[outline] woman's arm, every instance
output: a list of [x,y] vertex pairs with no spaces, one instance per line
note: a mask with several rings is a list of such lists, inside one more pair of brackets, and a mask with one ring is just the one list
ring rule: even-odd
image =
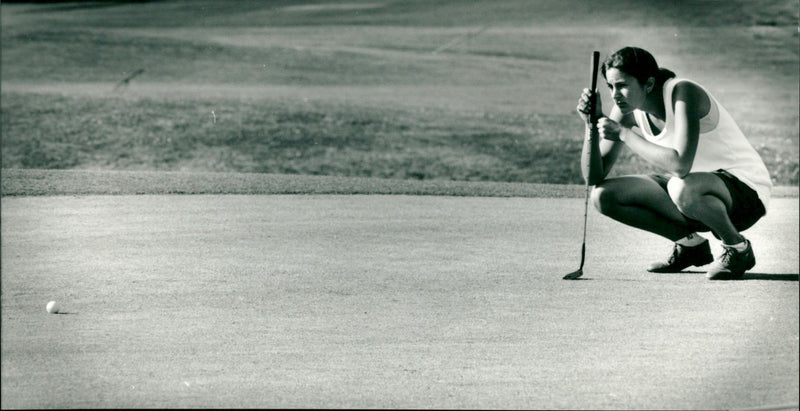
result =
[[[619,127],[624,127],[629,129],[635,125],[632,114],[625,115],[614,104],[608,117],[601,118],[598,122],[598,127],[601,138],[599,147],[602,158],[602,175],[604,179],[608,175],[616,161],[622,149],[623,145],[620,140],[619,135],[624,131]],[[616,131],[612,131],[609,126],[614,127],[615,124]],[[612,135],[616,132],[616,136]]]
[[607,122],[603,114],[599,96],[585,88],[578,107],[578,112],[588,125],[590,120],[587,109],[591,98],[596,98],[595,110],[597,132],[594,137],[588,133],[585,137],[581,158],[581,168],[584,178],[589,185],[596,185],[602,182],[609,173],[623,145],[618,139],[619,127],[617,126],[617,135],[611,139],[606,138],[606,124],[615,124],[626,119],[616,105],[612,108],[610,116],[616,120],[616,122]]
[[635,152],[651,163],[663,169],[677,177],[682,178],[691,170],[699,140],[700,125],[699,120],[709,112],[710,100],[706,93],[694,84],[686,82],[681,82],[675,86],[672,103],[674,107],[674,125],[671,131],[674,135],[674,147],[668,148],[652,143],[635,133],[622,133],[619,138]]

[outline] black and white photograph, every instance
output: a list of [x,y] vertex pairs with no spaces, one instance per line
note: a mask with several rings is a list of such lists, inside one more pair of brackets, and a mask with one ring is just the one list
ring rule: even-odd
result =
[[800,0],[4,0],[0,2],[0,218],[1,335],[0,404],[1,409],[321,409],[798,410],[800,396]]

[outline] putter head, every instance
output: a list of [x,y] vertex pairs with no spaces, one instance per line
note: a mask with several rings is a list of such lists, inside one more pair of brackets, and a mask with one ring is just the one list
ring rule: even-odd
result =
[[564,280],[575,280],[579,278],[583,275],[583,273],[582,269],[579,269],[575,271],[568,274],[563,277]]

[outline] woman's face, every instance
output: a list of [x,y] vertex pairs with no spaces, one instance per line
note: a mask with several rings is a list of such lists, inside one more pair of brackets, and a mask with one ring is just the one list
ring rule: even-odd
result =
[[625,73],[616,68],[609,68],[606,72],[606,79],[612,99],[623,114],[631,113],[635,109],[642,109],[646,100],[648,88],[653,88],[650,81],[645,85],[640,84],[636,78]]

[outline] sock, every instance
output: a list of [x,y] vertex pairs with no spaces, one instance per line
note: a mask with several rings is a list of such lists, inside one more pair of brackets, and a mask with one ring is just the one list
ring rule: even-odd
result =
[[679,244],[688,247],[694,247],[699,245],[705,242],[706,240],[705,238],[696,233],[692,233],[687,236],[676,241]]
[[723,244],[723,246],[728,248],[732,248],[739,252],[743,252],[747,250],[747,244],[746,240],[736,244],[731,245]]

